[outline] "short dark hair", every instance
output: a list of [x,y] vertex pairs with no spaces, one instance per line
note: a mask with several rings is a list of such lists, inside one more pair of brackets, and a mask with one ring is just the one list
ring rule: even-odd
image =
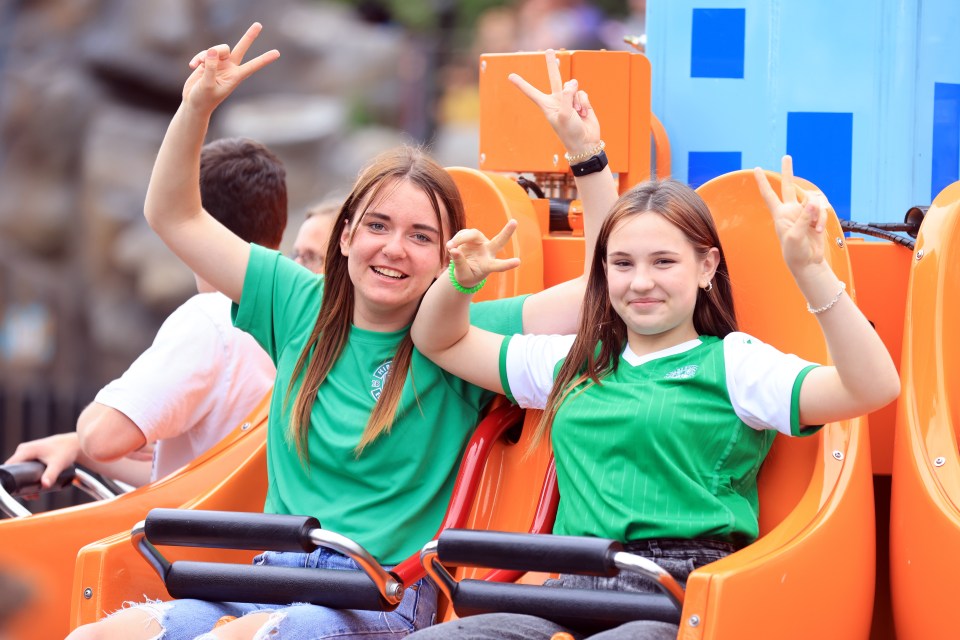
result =
[[288,208],[285,169],[279,158],[263,145],[247,138],[226,138],[210,142],[202,148],[200,163],[200,188],[202,205],[211,215],[243,240],[271,248],[278,248],[286,225]]

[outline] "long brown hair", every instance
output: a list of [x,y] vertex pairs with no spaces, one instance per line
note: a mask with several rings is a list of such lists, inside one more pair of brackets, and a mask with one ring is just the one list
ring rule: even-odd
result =
[[602,377],[615,371],[627,341],[626,325],[613,308],[609,297],[606,267],[606,258],[610,236],[615,228],[625,220],[639,215],[650,214],[660,215],[683,232],[701,260],[714,246],[719,252],[719,262],[714,276],[712,291],[699,290],[693,313],[693,323],[698,334],[722,337],[738,329],[728,268],[712,216],[703,200],[688,186],[672,180],[643,182],[621,195],[602,226],[597,241],[582,307],[579,327],[572,347],[560,369],[531,443],[531,448],[546,438],[560,405],[571,391],[588,380],[593,384],[599,384]]
[[[373,160],[361,173],[353,189],[341,207],[326,252],[323,300],[313,330],[300,355],[287,389],[288,399],[302,373],[303,379],[296,394],[291,415],[290,432],[301,460],[307,460],[308,434],[312,409],[319,389],[346,345],[353,317],[354,303],[354,285],[349,276],[347,257],[340,252],[339,239],[344,227],[352,229],[350,239],[369,208],[389,194],[399,181],[406,181],[422,190],[430,200],[438,228],[447,230],[450,237],[465,226],[465,214],[459,192],[450,175],[419,149],[404,146],[382,154]],[[395,418],[413,351],[413,344],[408,331],[393,356],[388,377],[356,449],[357,455],[381,434],[389,431]],[[438,248],[438,265],[445,259],[445,239],[441,238]]]

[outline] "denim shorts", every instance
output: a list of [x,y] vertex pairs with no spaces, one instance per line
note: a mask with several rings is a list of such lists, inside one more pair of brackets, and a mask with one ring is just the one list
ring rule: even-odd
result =
[[[429,580],[421,580],[406,589],[403,600],[393,612],[349,610],[339,610],[311,604],[297,603],[285,606],[248,603],[222,603],[188,599],[135,605],[150,612],[160,623],[164,631],[156,638],[166,640],[205,640],[213,636],[207,635],[224,616],[239,617],[253,613],[273,613],[255,637],[273,640],[317,640],[331,638],[348,638],[352,640],[386,640],[405,637],[416,630],[434,624],[437,602],[436,588]],[[281,552],[266,552],[254,558],[254,564],[271,566],[358,570],[356,563],[349,558],[336,552],[321,548],[311,553]]]

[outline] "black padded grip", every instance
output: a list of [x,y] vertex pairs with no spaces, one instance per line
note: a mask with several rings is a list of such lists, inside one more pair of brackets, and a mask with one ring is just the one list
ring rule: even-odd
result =
[[28,461],[30,462],[15,463],[0,466],[0,485],[12,496],[28,495],[42,492],[59,490],[68,485],[74,480],[76,468],[72,465],[66,468],[60,473],[52,486],[44,490],[41,485],[41,477],[47,466],[40,461]]
[[185,561],[177,561],[172,564],[166,578],[166,587],[172,597],[225,602],[250,602],[285,605],[297,602],[304,602],[341,609],[392,610],[396,605],[390,606],[382,599],[376,586],[364,572],[356,571],[231,564]]
[[515,570],[536,571],[612,576],[618,572],[612,560],[614,554],[623,550],[621,543],[609,539],[569,536],[546,535],[453,529],[449,529],[440,534],[437,550],[441,562],[462,566],[476,566]]
[[189,546],[228,549],[267,549],[279,551],[313,551],[317,546],[310,541],[308,532],[321,527],[319,521],[314,517],[257,513],[156,508],[150,511],[145,521],[145,533],[147,540],[156,545]]
[[517,613],[534,615],[582,632],[592,632],[610,628],[634,620],[650,620],[679,623],[681,612],[671,600],[662,594],[636,593],[617,591],[561,588],[507,583],[498,583],[475,580],[465,580],[460,582],[453,598],[454,611],[461,617],[492,612]]

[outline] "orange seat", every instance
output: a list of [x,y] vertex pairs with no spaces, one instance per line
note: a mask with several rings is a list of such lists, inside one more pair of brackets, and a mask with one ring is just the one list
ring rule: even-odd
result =
[[960,318],[960,183],[954,183],[942,191],[928,210],[917,239],[911,271],[904,328],[901,367],[902,390],[897,415],[893,462],[890,534],[890,567],[894,622],[898,638],[945,637],[953,632],[944,631],[944,616],[954,605],[956,578],[960,565],[953,552],[960,547],[960,457],[957,444],[960,427],[960,341],[957,334]]
[[[69,598],[72,603],[69,621],[71,628],[94,621],[121,607],[124,601],[169,597],[159,578],[135,551],[129,541],[130,528],[145,516],[146,507],[133,514],[110,520],[110,524],[84,536],[85,543],[110,533],[116,534],[84,547],[77,556],[73,587]],[[492,236],[511,218],[518,220],[518,230],[503,251],[504,257],[522,256],[522,267],[503,274],[494,274],[476,299],[483,300],[535,292],[543,289],[543,269],[540,227],[530,200],[515,182],[498,175],[489,175],[469,168],[450,168],[450,173],[463,196],[468,223]],[[199,509],[256,512],[262,509],[266,491],[266,464],[264,436],[261,432],[255,448],[244,459],[231,459],[230,463],[220,466],[216,484],[197,486],[174,502],[149,502],[153,487],[140,490],[150,507],[165,506]],[[247,562],[255,553],[250,551],[228,551],[179,548],[166,554],[171,561],[181,559],[227,562]],[[57,545],[56,540],[48,539],[42,547]],[[266,422],[266,404],[259,421]],[[63,612],[67,607],[65,599],[60,605]]]
[[[243,465],[264,443],[268,394],[244,422],[215,447],[179,471],[158,482],[112,499],[24,517],[0,521],[0,567],[27,584],[31,592],[29,603],[11,620],[8,632],[12,638],[58,638],[68,634],[70,601],[82,591],[71,590],[71,580],[65,577],[65,568],[73,565],[79,550],[89,542],[123,529],[144,518],[151,507],[177,507],[198,493],[217,486],[229,470]],[[90,584],[91,591],[91,597],[99,591],[97,584]]]
[[[874,594],[875,538],[870,459],[865,417],[826,425],[819,434],[806,438],[778,437],[760,473],[760,538],[747,548],[692,573],[688,582],[679,635],[681,639],[816,638],[868,638]],[[740,328],[782,350],[818,362],[830,361],[815,317],[805,312],[805,302],[783,261],[768,212],[761,199],[751,172],[741,170],[712,180],[698,189],[716,220],[731,273]],[[826,258],[853,297],[855,293],[846,249],[835,240],[844,238],[837,219],[831,214],[826,231]],[[779,176],[769,174],[773,188],[779,191]]]

